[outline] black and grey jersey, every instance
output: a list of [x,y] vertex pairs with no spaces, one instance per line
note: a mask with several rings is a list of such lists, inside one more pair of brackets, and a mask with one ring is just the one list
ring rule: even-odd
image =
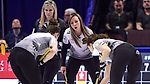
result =
[[16,47],[20,47],[24,49],[25,49],[31,53],[35,56],[35,58],[39,55],[43,55],[47,48],[49,48],[52,41],[56,40],[56,38],[49,33],[34,33],[26,37],[21,41],[14,46]]
[[118,46],[124,43],[126,42],[124,42],[119,40],[111,39],[99,39],[95,41],[93,45],[94,48],[97,49],[97,50],[100,54],[102,50],[101,51],[101,46],[99,45],[102,45],[106,43],[108,46],[112,51]]

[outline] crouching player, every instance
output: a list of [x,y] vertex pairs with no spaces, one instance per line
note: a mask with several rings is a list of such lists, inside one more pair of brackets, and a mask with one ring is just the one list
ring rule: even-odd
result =
[[101,54],[100,57],[100,62],[102,62],[106,63],[106,66],[104,78],[102,79],[101,84],[107,84],[110,77],[110,84],[120,84],[124,73],[127,67],[127,84],[135,84],[137,76],[139,75],[142,63],[142,59],[141,55],[138,50],[135,49],[134,46],[126,42],[120,41],[121,40],[110,39],[109,40],[108,35],[104,34],[93,34],[89,38],[85,38],[84,37],[83,42],[88,44],[89,47],[91,52],[94,54]]
[[40,71],[40,69],[38,65],[37,60],[36,60],[39,55],[44,55],[40,58],[40,62],[42,63],[46,63],[49,60],[53,58],[57,52],[58,48],[57,47],[57,39],[59,36],[60,28],[55,23],[50,25],[49,26],[47,29],[47,33],[34,33],[26,37],[21,41],[15,45],[15,46],[12,50],[10,54],[10,62],[12,69],[16,76],[22,84],[42,84],[42,77]]

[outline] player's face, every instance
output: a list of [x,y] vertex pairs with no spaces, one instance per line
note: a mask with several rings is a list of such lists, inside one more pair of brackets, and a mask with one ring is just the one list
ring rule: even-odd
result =
[[51,19],[52,18],[54,13],[54,9],[51,5],[47,5],[46,7],[45,5],[44,12],[47,19]]
[[57,40],[60,34],[58,33],[54,33],[53,35]]
[[80,26],[81,24],[79,18],[76,16],[72,17],[72,18],[70,22],[71,26],[76,32],[80,32],[81,30]]

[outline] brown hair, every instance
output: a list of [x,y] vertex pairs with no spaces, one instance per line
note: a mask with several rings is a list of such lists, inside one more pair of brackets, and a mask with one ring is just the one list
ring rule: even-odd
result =
[[101,39],[108,38],[110,37],[106,34],[93,34],[91,35],[87,38],[83,38],[82,42],[83,40],[83,44],[87,43],[89,46],[90,43],[94,43],[97,39]]
[[46,32],[48,32],[52,34],[56,33],[60,33],[60,29],[61,30],[59,26],[58,20],[54,19],[51,19],[49,24],[47,28],[46,27]]
[[71,14],[71,17],[69,21],[69,26],[71,31],[71,35],[73,38],[76,44],[80,47],[81,47],[80,43],[78,43],[82,41],[79,40],[79,38],[75,33],[72,27],[71,28],[71,23],[70,23],[72,18],[75,16],[77,16],[81,24],[81,26],[80,24],[81,30],[85,38],[86,36],[86,39],[89,35],[90,37],[90,35],[85,26],[80,15],[76,13],[72,13],[74,14]]

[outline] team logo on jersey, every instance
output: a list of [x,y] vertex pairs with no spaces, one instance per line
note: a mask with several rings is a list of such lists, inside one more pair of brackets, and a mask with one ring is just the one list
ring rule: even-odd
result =
[[32,41],[33,45],[33,49],[36,51],[38,51],[38,44],[36,42]]

